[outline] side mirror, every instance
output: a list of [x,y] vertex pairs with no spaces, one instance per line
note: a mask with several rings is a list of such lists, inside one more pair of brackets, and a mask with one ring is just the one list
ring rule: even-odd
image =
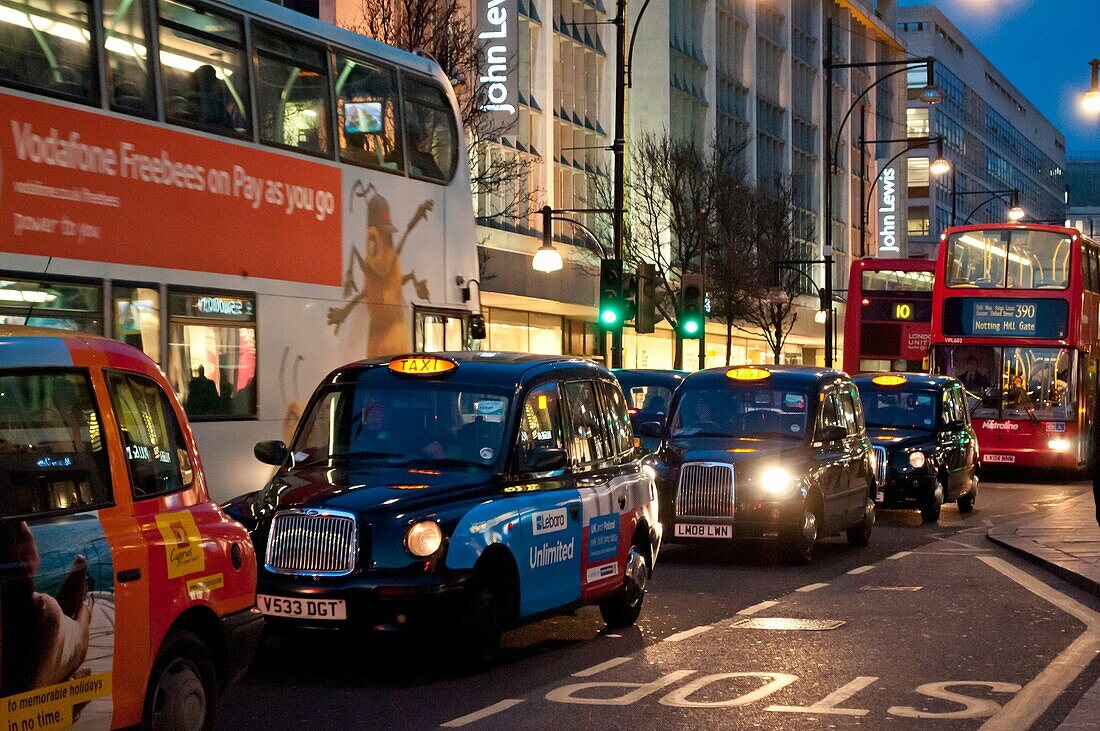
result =
[[844,427],[836,426],[825,426],[818,433],[818,441],[827,443],[839,441],[845,439],[848,435],[847,431]]
[[566,469],[568,463],[566,451],[562,449],[540,447],[520,453],[520,467],[523,472],[549,472]]
[[288,453],[286,445],[280,440],[259,441],[254,447],[254,455],[256,459],[263,463],[275,466],[282,466],[286,460]]
[[662,439],[664,430],[662,423],[655,421],[648,422],[644,422],[639,425],[637,431],[639,436],[647,438]]

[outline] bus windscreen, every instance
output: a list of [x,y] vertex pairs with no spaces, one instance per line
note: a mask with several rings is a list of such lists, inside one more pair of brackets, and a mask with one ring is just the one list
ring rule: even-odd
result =
[[946,245],[946,286],[956,289],[1021,289],[1064,290],[1068,287],[1072,247],[1070,237],[1064,233],[1030,229],[1000,229],[966,231],[951,234]]

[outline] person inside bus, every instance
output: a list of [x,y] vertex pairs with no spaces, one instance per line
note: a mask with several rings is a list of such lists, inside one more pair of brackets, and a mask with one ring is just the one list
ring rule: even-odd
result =
[[225,82],[217,77],[217,73],[213,65],[205,64],[194,70],[192,77],[192,92],[191,99],[197,111],[198,120],[206,124],[227,129],[245,129],[246,122],[237,104],[230,96]]
[[206,377],[204,365],[199,364],[195,377],[189,382],[187,397],[185,403],[185,409],[189,415],[203,415],[215,413],[220,410],[221,402],[216,385],[212,380]]
[[972,355],[967,358],[967,366],[966,370],[958,374],[957,378],[963,383],[967,390],[973,393],[980,394],[990,386],[990,381],[979,369],[977,359]]
[[1006,392],[1005,403],[1006,408],[1014,408],[1026,411],[1030,417],[1035,418],[1034,413],[1035,407],[1030,394],[1025,384],[1021,374],[1014,374],[1011,378],[1010,385]]

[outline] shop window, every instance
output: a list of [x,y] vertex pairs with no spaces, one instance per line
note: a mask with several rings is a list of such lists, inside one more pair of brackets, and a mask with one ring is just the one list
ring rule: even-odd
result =
[[400,172],[404,170],[404,159],[401,141],[399,100],[395,70],[338,54],[335,70],[335,85],[337,104],[337,117],[341,159],[346,163]]
[[161,327],[160,311],[161,313],[159,288],[149,286],[112,284],[112,338],[140,349],[155,362],[161,363],[160,343]]
[[464,313],[426,311],[417,307],[415,319],[414,336],[414,348],[416,352],[429,352],[460,351],[466,349],[468,315]]
[[111,108],[116,111],[148,117],[154,116],[153,86],[148,54],[149,43],[147,37],[147,3],[130,0],[103,0],[104,44],[107,62],[107,79]]
[[324,52],[319,48],[254,26],[254,40],[258,57],[257,89],[260,135],[261,141],[327,155],[331,150],[328,114],[329,106],[328,81]]
[[0,325],[24,325],[98,334],[103,334],[102,287],[96,284],[63,281],[16,279],[2,279],[0,283]]
[[238,19],[175,0],[161,0],[158,4],[160,13],[159,22],[160,60],[163,77],[166,117],[169,121],[207,128],[243,137],[250,131],[249,112],[248,66],[244,46],[243,23]]
[[559,355],[563,353],[563,322],[560,316],[537,313],[530,313],[493,308],[489,310],[487,327],[490,349],[502,352],[521,352],[545,355]]
[[445,183],[450,181],[454,174],[458,157],[458,134],[453,110],[445,93],[435,84],[413,79],[405,75],[404,80],[406,127],[406,140],[408,147],[409,172],[413,176]]
[[120,433],[134,497],[143,499],[178,491],[191,485],[194,477],[193,464],[179,423],[167,395],[156,382],[142,376],[115,373],[107,376],[111,398],[119,423]]
[[0,83],[33,88],[47,93],[87,101],[94,101],[98,95],[95,53],[89,21],[92,11],[92,3],[81,0],[29,0],[25,2],[0,4]]
[[112,503],[109,463],[90,381],[84,372],[8,372],[0,374],[0,474],[4,474],[3,489],[0,493],[0,515],[7,518],[85,511]]
[[168,378],[190,418],[198,419],[241,418],[254,417],[256,413],[256,394],[257,356],[254,294],[188,292],[169,292],[169,323]]

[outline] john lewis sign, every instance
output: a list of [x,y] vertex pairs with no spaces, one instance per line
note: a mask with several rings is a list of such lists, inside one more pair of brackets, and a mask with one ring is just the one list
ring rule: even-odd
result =
[[482,107],[484,111],[503,113],[508,118],[514,118],[517,111],[517,94],[515,74],[515,63],[517,24],[515,0],[478,0],[478,39],[481,46],[483,72],[478,81],[484,86],[485,101]]

